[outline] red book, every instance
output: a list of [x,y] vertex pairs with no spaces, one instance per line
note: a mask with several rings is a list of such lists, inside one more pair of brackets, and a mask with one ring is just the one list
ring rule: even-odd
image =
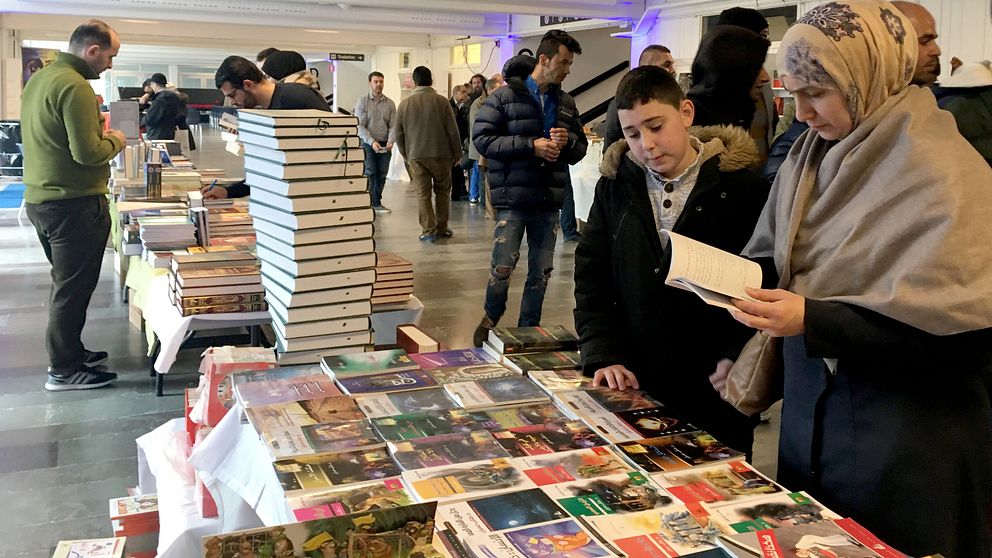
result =
[[234,396],[232,374],[239,372],[269,369],[277,366],[274,350],[264,348],[223,346],[209,348],[204,352],[199,371],[205,376],[204,384],[206,391],[200,396],[207,398],[205,421],[206,426],[216,426],[226,413],[234,404]]

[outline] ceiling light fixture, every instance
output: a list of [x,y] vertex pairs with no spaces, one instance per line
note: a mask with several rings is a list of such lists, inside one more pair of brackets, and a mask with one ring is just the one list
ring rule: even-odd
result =
[[120,19],[119,21],[123,22],[141,24],[158,24],[158,21],[139,19]]
[[330,34],[337,34],[341,32],[337,30],[330,30],[308,29],[304,29],[305,32],[317,33]]

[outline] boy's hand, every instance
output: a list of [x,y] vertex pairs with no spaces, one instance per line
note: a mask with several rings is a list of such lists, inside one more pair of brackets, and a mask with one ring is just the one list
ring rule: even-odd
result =
[[599,386],[605,383],[609,388],[623,391],[628,387],[635,389],[640,389],[635,374],[627,369],[622,365],[612,365],[597,370],[594,375],[592,385]]

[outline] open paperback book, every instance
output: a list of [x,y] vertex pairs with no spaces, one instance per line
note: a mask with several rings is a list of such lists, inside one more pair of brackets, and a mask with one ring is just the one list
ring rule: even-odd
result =
[[666,231],[671,249],[671,265],[664,284],[693,292],[708,304],[728,309],[735,309],[731,302],[734,298],[746,300],[754,300],[745,293],[745,287],[760,288],[762,283],[762,272],[758,264],[736,255],[715,248],[676,233]]

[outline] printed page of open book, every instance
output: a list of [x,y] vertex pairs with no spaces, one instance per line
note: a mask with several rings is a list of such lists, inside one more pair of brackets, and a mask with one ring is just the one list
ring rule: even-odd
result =
[[734,309],[731,298],[754,300],[745,293],[745,287],[760,288],[762,277],[761,267],[756,263],[673,232],[666,231],[672,255],[670,269],[665,281],[666,285],[688,290],[696,294],[708,304],[728,309]]

